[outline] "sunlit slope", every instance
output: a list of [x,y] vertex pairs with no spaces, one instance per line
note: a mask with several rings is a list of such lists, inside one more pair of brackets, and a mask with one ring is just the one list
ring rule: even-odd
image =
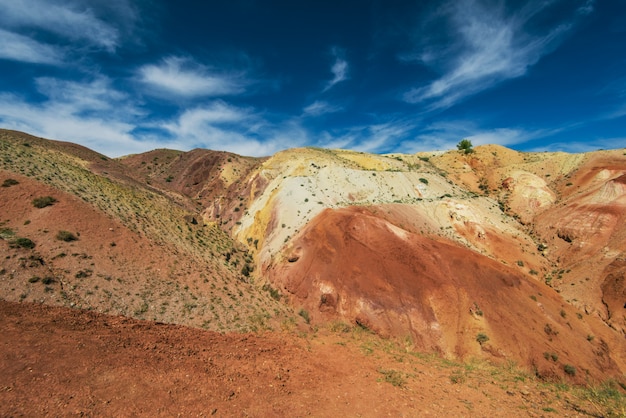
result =
[[[537,227],[542,217],[568,204],[570,180],[585,169],[592,156],[561,153],[526,154],[496,146],[484,146],[467,155],[457,152],[383,156],[340,150],[302,149],[287,150],[269,158],[241,181],[244,193],[225,207],[221,200],[219,222],[238,240],[255,252],[260,277],[283,292],[297,308],[304,308],[312,321],[342,320],[365,325],[384,335],[410,336],[421,349],[431,349],[451,356],[482,355],[495,358],[508,358],[557,374],[564,372],[542,356],[551,351],[583,364],[593,376],[623,368],[624,355],[618,332],[605,332],[606,313],[563,298],[552,287],[565,261],[550,237],[559,235],[552,224]],[[620,176],[626,172],[623,151],[613,151],[616,167],[593,187],[600,187],[598,204],[610,206],[621,200]],[[618,218],[607,231],[618,243],[605,265],[623,254],[623,240]],[[603,277],[599,272],[593,292],[587,292],[589,306],[601,306]],[[492,312],[489,319],[474,314],[483,304]],[[216,206],[209,206],[204,216],[215,221]],[[489,336],[491,343],[477,343],[478,334]],[[615,286],[611,287],[612,300],[617,300]],[[576,202],[587,194],[578,191]]]
[[[203,223],[198,213],[190,211],[185,197],[140,182],[127,166],[77,145],[47,140],[9,131],[0,131],[0,180],[13,179],[18,184],[1,188],[3,237],[0,243],[8,255],[2,262],[4,284],[3,297],[9,300],[40,301],[139,317],[204,327],[217,330],[256,329],[265,327],[272,320],[282,322],[286,308],[251,283],[252,259],[243,246],[237,244],[216,225]],[[36,243],[35,248],[11,248],[11,241],[17,237],[27,237]],[[40,209],[33,206],[33,198],[51,195],[56,201],[53,205]],[[71,232],[77,239],[67,243],[55,237],[60,230]],[[43,281],[55,283],[46,287]]]

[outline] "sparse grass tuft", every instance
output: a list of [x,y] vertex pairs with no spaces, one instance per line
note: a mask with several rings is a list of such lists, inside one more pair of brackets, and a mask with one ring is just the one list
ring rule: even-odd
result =
[[53,204],[58,201],[53,197],[49,196],[43,196],[45,197],[40,197],[36,198],[32,201],[33,205],[37,208],[45,208],[45,207],[53,205]]
[[546,360],[550,360],[550,359],[555,362],[558,361],[558,354],[557,354],[553,352],[544,352],[543,355]]
[[450,381],[454,384],[458,384],[463,383],[466,381],[466,377],[462,370],[455,370],[450,376]]
[[489,341],[489,337],[485,334],[484,333],[480,333],[478,334],[477,335],[476,340],[481,346],[488,341]]
[[573,366],[569,364],[565,364],[564,366],[564,370],[566,374],[573,376],[577,375],[576,374],[576,368]]
[[271,298],[277,301],[279,301],[280,300],[282,295],[280,293],[277,289],[275,289],[268,284],[264,284],[266,285],[263,285],[262,290],[269,292]]
[[10,228],[0,228],[0,239],[7,239],[11,238],[15,236],[15,232]]
[[576,391],[577,396],[591,403],[599,411],[603,411],[602,416],[609,417],[626,417],[626,394],[620,388],[624,389],[621,383],[612,380],[608,380],[599,385],[585,388],[581,388]]
[[351,326],[342,321],[335,321],[329,324],[329,330],[332,332],[347,333],[351,331]]
[[301,309],[298,314],[300,316],[304,319],[307,324],[311,323],[310,322],[310,316],[307,310]]
[[31,249],[35,247],[35,243],[33,241],[28,238],[20,237],[10,240],[9,244],[10,248],[20,248]]
[[11,187],[11,186],[19,184],[19,183],[17,180],[10,178],[6,179],[5,179],[2,184],[1,187]]
[[384,381],[393,385],[393,386],[403,388],[406,384],[406,380],[403,373],[397,370],[390,369],[388,370],[383,369],[379,369],[379,373],[381,373],[384,377]]
[[62,230],[57,233],[56,238],[58,240],[68,242],[74,241],[78,240],[77,236],[70,232],[68,231]]

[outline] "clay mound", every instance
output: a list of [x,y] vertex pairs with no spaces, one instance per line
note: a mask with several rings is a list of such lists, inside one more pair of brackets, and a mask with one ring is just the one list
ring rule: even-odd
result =
[[264,159],[249,157],[243,157],[232,153],[200,149],[196,149],[186,152],[160,149],[140,154],[126,156],[119,159],[121,163],[133,169],[142,181],[147,181],[162,188],[175,191],[193,199],[206,207],[216,199],[227,194],[228,188],[241,178],[249,174]]
[[602,294],[602,301],[606,307],[607,311],[607,322],[611,327],[616,329],[626,336],[626,258],[618,258],[611,263],[603,272],[604,279],[601,286]]
[[339,319],[358,324],[385,336],[411,336],[417,350],[436,351],[450,357],[464,358],[482,356],[494,359],[511,359],[533,368],[540,374],[551,376],[561,374],[563,370],[544,357],[545,352],[559,353],[559,361],[578,365],[596,379],[624,370],[624,352],[611,352],[605,343],[587,341],[589,334],[600,336],[598,340],[611,342],[610,347],[621,347],[614,336],[591,319],[583,321],[579,313],[561,301],[558,295],[548,287],[531,280],[513,269],[459,246],[413,234],[378,218],[362,208],[325,210],[308,225],[267,271],[270,280],[307,310],[312,322],[325,322]]
[[547,245],[546,255],[557,267],[545,278],[550,284],[559,290],[564,298],[582,309],[596,314],[607,322],[611,316],[602,293],[603,283],[611,271],[610,264],[626,254],[626,186],[624,182],[626,175],[626,156],[616,151],[604,151],[589,155],[585,162],[574,172],[570,175],[560,192],[563,197],[558,203],[541,214],[534,221],[535,231]]
[[502,182],[502,187],[509,192],[507,203],[510,210],[518,215],[521,222],[526,223],[530,223],[537,214],[549,207],[555,202],[556,198],[555,194],[548,186],[545,180],[531,173],[520,171],[515,171],[509,177]]

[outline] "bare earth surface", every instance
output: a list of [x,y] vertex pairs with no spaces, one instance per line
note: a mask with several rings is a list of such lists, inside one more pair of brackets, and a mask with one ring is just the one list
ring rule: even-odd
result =
[[458,364],[432,357],[406,353],[389,341],[385,342],[366,332],[321,330],[316,333],[221,334],[203,330],[110,316],[66,308],[0,301],[0,416],[318,416],[378,417],[387,416],[600,416],[596,405],[581,398],[574,389],[544,384],[513,368],[496,368],[485,363]]

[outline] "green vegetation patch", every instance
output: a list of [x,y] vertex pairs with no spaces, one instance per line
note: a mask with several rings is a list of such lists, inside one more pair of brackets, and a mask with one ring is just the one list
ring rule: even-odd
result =
[[61,241],[68,242],[74,241],[78,240],[78,237],[69,231],[61,230],[56,234],[56,239]]
[[37,208],[42,208],[53,205],[53,204],[58,201],[53,197],[49,196],[43,196],[45,197],[40,197],[36,198],[32,201],[33,205]]
[[489,341],[489,337],[485,334],[483,333],[479,333],[476,338],[476,341],[481,345],[482,345],[488,341]]
[[6,179],[5,179],[2,184],[1,187],[11,187],[11,186],[19,184],[19,183],[17,180],[10,178]]
[[379,371],[383,376],[384,381],[393,385],[393,386],[403,388],[406,384],[406,380],[403,373],[397,370],[389,369],[390,370],[380,369]]
[[17,237],[9,242],[10,248],[22,248],[31,249],[35,247],[35,243],[31,240],[28,238],[21,237]]
[[457,149],[465,154],[469,154],[474,152],[473,146],[471,140],[467,139],[462,139],[457,145]]

